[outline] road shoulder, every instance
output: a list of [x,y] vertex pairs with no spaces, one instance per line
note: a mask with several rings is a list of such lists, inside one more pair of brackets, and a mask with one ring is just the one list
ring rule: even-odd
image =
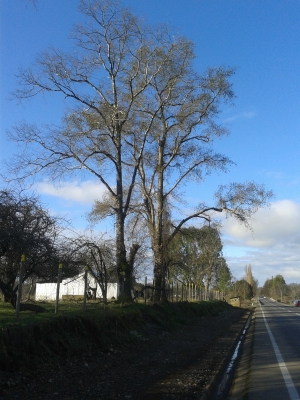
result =
[[250,325],[243,341],[240,354],[234,374],[231,386],[227,400],[246,400],[247,398],[248,389],[250,374],[250,370],[253,351],[253,343],[255,328],[255,318],[256,314],[255,310],[252,316]]

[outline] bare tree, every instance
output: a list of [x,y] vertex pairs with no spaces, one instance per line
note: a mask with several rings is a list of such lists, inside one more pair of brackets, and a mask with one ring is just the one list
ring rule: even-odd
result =
[[[115,217],[116,247],[116,258],[119,281],[125,273],[126,280],[125,292],[130,299],[130,281],[131,271],[126,252],[124,227],[126,218],[131,211],[131,199],[147,136],[152,125],[155,115],[148,114],[145,92],[156,75],[165,65],[166,54],[162,57],[157,57],[160,47],[161,35],[146,28],[127,10],[120,7],[118,2],[106,0],[81,1],[80,9],[89,22],[84,26],[77,26],[74,31],[75,51],[67,54],[55,49],[44,52],[37,59],[34,68],[19,71],[20,86],[14,95],[19,99],[29,98],[42,93],[53,93],[63,97],[68,108],[61,127],[40,128],[34,125],[22,124],[14,128],[10,138],[24,146],[24,151],[19,154],[15,163],[9,162],[10,170],[22,179],[45,173],[49,177],[54,180],[62,179],[65,175],[82,171],[92,174],[105,186],[107,193],[97,204],[99,218],[110,216]],[[130,258],[138,248],[136,244],[130,250]]]
[[[61,250],[59,240],[60,228],[58,224],[58,220],[50,216],[47,210],[43,209],[39,203],[37,198],[33,196],[21,196],[14,193],[2,190],[0,193],[0,290],[4,293],[5,299],[15,307],[17,295],[18,286],[24,282],[30,277],[39,278],[45,280],[53,279],[57,273],[58,263],[66,260]],[[25,254],[24,271],[22,282],[19,281],[19,266],[22,254]],[[65,273],[74,273],[73,265],[65,263]]]
[[[229,80],[233,73],[233,69],[219,68],[210,68],[203,76],[199,76],[193,71],[192,62],[194,56],[192,44],[183,38],[170,37],[165,31],[160,52],[157,56],[167,60],[164,68],[157,73],[150,83],[151,89],[149,96],[147,113],[152,119],[151,131],[148,135],[143,157],[138,167],[141,195],[144,199],[143,206],[144,213],[149,229],[154,257],[154,273],[157,289],[157,302],[164,291],[163,288],[166,271],[163,259],[164,233],[164,225],[163,221],[166,207],[181,199],[180,190],[185,183],[190,180],[202,182],[207,174],[215,170],[226,170],[231,161],[225,156],[214,152],[210,146],[215,138],[225,134],[226,130],[220,125],[216,121],[222,103],[231,101],[233,94]],[[216,202],[212,205],[201,203],[191,214],[184,217],[173,226],[173,231],[166,241],[170,241],[175,234],[185,223],[194,218],[200,218],[210,221],[214,212],[224,212],[234,216],[247,225],[250,216],[270,197],[271,193],[265,190],[263,186],[251,182],[244,184],[232,184],[228,187],[221,186],[216,194]]]
[[[210,146],[214,138],[224,134],[226,129],[216,123],[221,104],[232,99],[233,94],[229,80],[233,73],[231,68],[210,68],[202,77],[193,72],[192,63],[194,56],[192,43],[181,37],[173,37],[165,28],[151,29],[141,24],[129,11],[120,7],[117,1],[104,0],[81,1],[80,9],[87,19],[87,25],[76,27],[73,34],[75,50],[66,54],[54,48],[39,55],[33,68],[19,71],[20,86],[14,95],[19,99],[27,99],[42,93],[52,93],[61,96],[65,100],[67,110],[61,126],[40,128],[34,125],[22,124],[16,127],[11,134],[12,139],[24,146],[16,161],[9,163],[10,169],[20,179],[45,174],[53,180],[61,179],[68,174],[84,172],[94,175],[106,188],[106,195],[96,203],[98,218],[112,216],[115,220],[116,244],[116,260],[119,282],[125,277],[125,292],[129,300],[131,291],[132,261],[139,248],[139,243],[133,243],[127,256],[125,233],[125,220],[133,212],[142,212],[149,229],[154,258],[154,273],[160,297],[166,274],[163,249],[184,223],[193,218],[211,219],[212,212],[227,212],[245,223],[256,208],[264,204],[269,195],[263,188],[252,183],[245,185],[234,184],[227,188],[220,188],[215,205],[200,204],[195,211],[177,223],[171,235],[164,241],[166,208],[174,198],[180,199],[179,189],[189,178],[202,182],[206,174],[214,170],[225,170],[231,162],[226,156],[213,152]],[[140,185],[140,195],[143,199],[143,205],[132,198],[138,180]]]
[[113,248],[110,242],[101,238],[96,238],[84,236],[80,236],[69,243],[73,257],[77,263],[88,268],[89,273],[91,274],[99,285],[102,293],[104,303],[107,304],[107,293],[108,283],[113,281],[117,276],[115,258],[113,254]]

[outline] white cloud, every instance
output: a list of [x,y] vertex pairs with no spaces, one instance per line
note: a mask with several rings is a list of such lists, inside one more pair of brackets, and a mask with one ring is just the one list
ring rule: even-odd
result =
[[252,111],[245,111],[234,115],[233,116],[226,119],[226,122],[231,122],[240,119],[251,119],[255,117],[256,117],[256,112]]
[[272,202],[269,208],[260,209],[253,217],[251,221],[251,224],[253,231],[248,230],[238,222],[232,218],[225,220],[224,223],[225,234],[229,236],[232,240],[236,240],[244,245],[248,247],[258,247],[260,248],[274,246],[289,245],[299,243],[300,229],[300,204],[298,204],[289,200],[280,200],[282,201]]
[[96,199],[98,200],[101,199],[105,191],[105,186],[95,181],[88,180],[80,182],[76,181],[68,182],[57,187],[52,184],[52,183],[47,181],[41,182],[37,185],[37,190],[40,194],[47,195],[74,202],[77,202],[87,204],[93,204]]
[[251,264],[254,277],[259,280],[260,285],[264,284],[265,280],[279,274],[283,275],[287,283],[296,282],[300,282],[300,204],[289,200],[283,200],[271,203],[270,207],[258,211],[255,215],[251,223],[254,232],[247,230],[235,220],[231,219],[223,221],[224,232],[224,254],[226,258],[233,275],[239,279],[243,277],[244,273],[244,265]]
[[298,258],[294,257],[294,261],[290,260],[290,256],[288,252],[284,253],[279,251],[265,251],[257,250],[253,251],[245,250],[243,255],[232,256],[233,253],[227,254],[226,245],[223,252],[232,273],[237,279],[242,279],[244,275],[244,269],[245,265],[249,264],[251,265],[254,278],[258,280],[261,287],[266,280],[279,274],[282,275],[287,283],[295,282],[300,283],[300,265],[299,250],[298,253]]

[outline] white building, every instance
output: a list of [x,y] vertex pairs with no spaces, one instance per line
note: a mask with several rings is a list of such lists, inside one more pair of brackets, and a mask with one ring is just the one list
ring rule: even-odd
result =
[[[66,295],[71,296],[84,296],[84,274],[81,274],[75,277],[62,280],[60,286],[59,299]],[[36,290],[35,299],[40,301],[43,300],[47,301],[56,300],[57,283],[36,283]],[[107,292],[107,299],[118,298],[119,294],[119,285],[116,283],[108,283]],[[88,274],[88,288],[96,289],[96,298],[102,298],[102,291],[100,287],[97,283],[95,279],[92,275]]]

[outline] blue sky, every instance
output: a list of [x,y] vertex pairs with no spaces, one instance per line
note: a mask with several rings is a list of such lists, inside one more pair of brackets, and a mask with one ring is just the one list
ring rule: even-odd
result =
[[[236,163],[227,174],[212,175],[205,183],[198,187],[186,186],[186,197],[191,206],[202,199],[209,200],[218,185],[230,182],[254,181],[264,184],[275,193],[270,207],[259,211],[252,221],[253,231],[247,231],[231,219],[223,221],[224,254],[234,276],[239,279],[243,276],[245,264],[251,264],[254,277],[262,284],[266,279],[281,273],[288,282],[300,282],[300,64],[300,0],[124,0],[123,4],[150,24],[164,23],[171,27],[172,31],[185,36],[195,43],[195,68],[199,73],[209,66],[227,66],[236,67],[236,72],[232,80],[235,96],[234,106],[226,106],[220,118],[228,127],[230,135],[217,142],[215,148],[229,157]],[[36,0],[36,7],[31,0],[0,1],[1,29],[1,80],[0,161],[8,158],[15,150],[14,144],[7,142],[5,131],[12,126],[24,121],[38,123],[59,123],[65,104],[54,96],[38,97],[20,104],[9,100],[10,94],[16,87],[18,67],[28,67],[33,63],[37,54],[51,45],[67,51],[70,45],[69,34],[73,24],[81,20],[82,16],[77,12],[77,0]],[[58,190],[50,182],[37,182],[37,190],[41,195],[42,201],[54,212],[60,212],[72,219],[76,229],[83,229],[86,224],[83,216],[91,207],[93,198],[98,197],[102,189],[88,176],[86,181],[69,182]]]

